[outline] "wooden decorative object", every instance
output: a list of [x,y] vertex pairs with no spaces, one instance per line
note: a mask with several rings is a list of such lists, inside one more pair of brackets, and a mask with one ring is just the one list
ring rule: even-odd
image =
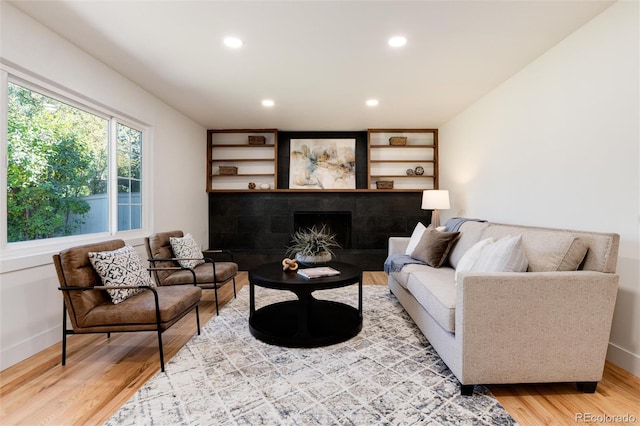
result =
[[248,136],[248,143],[251,145],[264,145],[266,141],[266,137],[264,136],[250,136],[252,135]]
[[292,271],[292,272],[297,270],[299,266],[297,262],[297,260],[293,259],[286,258],[282,260],[283,271],[286,271],[284,272]]
[[394,185],[394,181],[392,180],[387,181],[385,180],[378,180],[376,183],[376,188],[379,189],[393,189]]
[[237,175],[238,171],[238,167],[234,166],[219,166],[219,170],[221,175]]
[[407,144],[407,137],[403,137],[397,136],[395,137],[390,137],[389,140],[389,144],[392,145],[403,146]]

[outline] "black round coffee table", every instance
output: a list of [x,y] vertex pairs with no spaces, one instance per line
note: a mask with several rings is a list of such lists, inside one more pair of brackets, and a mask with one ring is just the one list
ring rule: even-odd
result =
[[[337,276],[306,279],[295,272],[283,272],[281,263],[271,263],[262,265],[249,272],[250,298],[250,310],[249,325],[251,333],[258,339],[270,344],[288,347],[319,347],[346,341],[359,333],[362,328],[362,270],[355,265],[339,262],[329,262],[329,266],[341,272]],[[327,290],[351,285],[358,283],[358,308],[340,302],[317,299],[311,294],[318,290]],[[255,308],[255,286],[290,291],[296,294],[297,300],[284,301],[265,306],[257,310]]]

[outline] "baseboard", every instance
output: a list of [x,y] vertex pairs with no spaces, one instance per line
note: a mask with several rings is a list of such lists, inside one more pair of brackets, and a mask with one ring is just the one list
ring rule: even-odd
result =
[[58,326],[33,336],[7,348],[0,349],[0,371],[4,370],[16,364],[61,341],[62,333],[62,326]]
[[640,355],[634,354],[610,342],[608,348],[606,359],[612,363],[626,370],[635,376],[640,377]]

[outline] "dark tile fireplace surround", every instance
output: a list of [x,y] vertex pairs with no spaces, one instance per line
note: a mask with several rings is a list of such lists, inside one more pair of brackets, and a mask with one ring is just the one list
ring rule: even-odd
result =
[[421,192],[267,192],[243,193],[209,193],[209,247],[230,249],[241,270],[248,270],[268,261],[282,261],[291,235],[295,230],[294,221],[298,221],[298,226],[326,225],[339,234],[338,239],[343,248],[336,250],[337,260],[358,264],[365,270],[382,270],[387,253],[388,240],[389,236],[409,236],[418,221],[430,223],[430,212],[421,210]]

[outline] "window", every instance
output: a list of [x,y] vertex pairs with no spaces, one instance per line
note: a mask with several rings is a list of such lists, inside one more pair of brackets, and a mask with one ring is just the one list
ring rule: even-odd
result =
[[6,242],[13,243],[62,237],[143,229],[143,181],[142,168],[144,132],[143,126],[138,126],[90,108],[22,82],[10,81],[6,84],[7,97]]
[[141,183],[142,155],[142,132],[133,128],[117,123],[118,192],[118,230],[140,229],[142,218]]

